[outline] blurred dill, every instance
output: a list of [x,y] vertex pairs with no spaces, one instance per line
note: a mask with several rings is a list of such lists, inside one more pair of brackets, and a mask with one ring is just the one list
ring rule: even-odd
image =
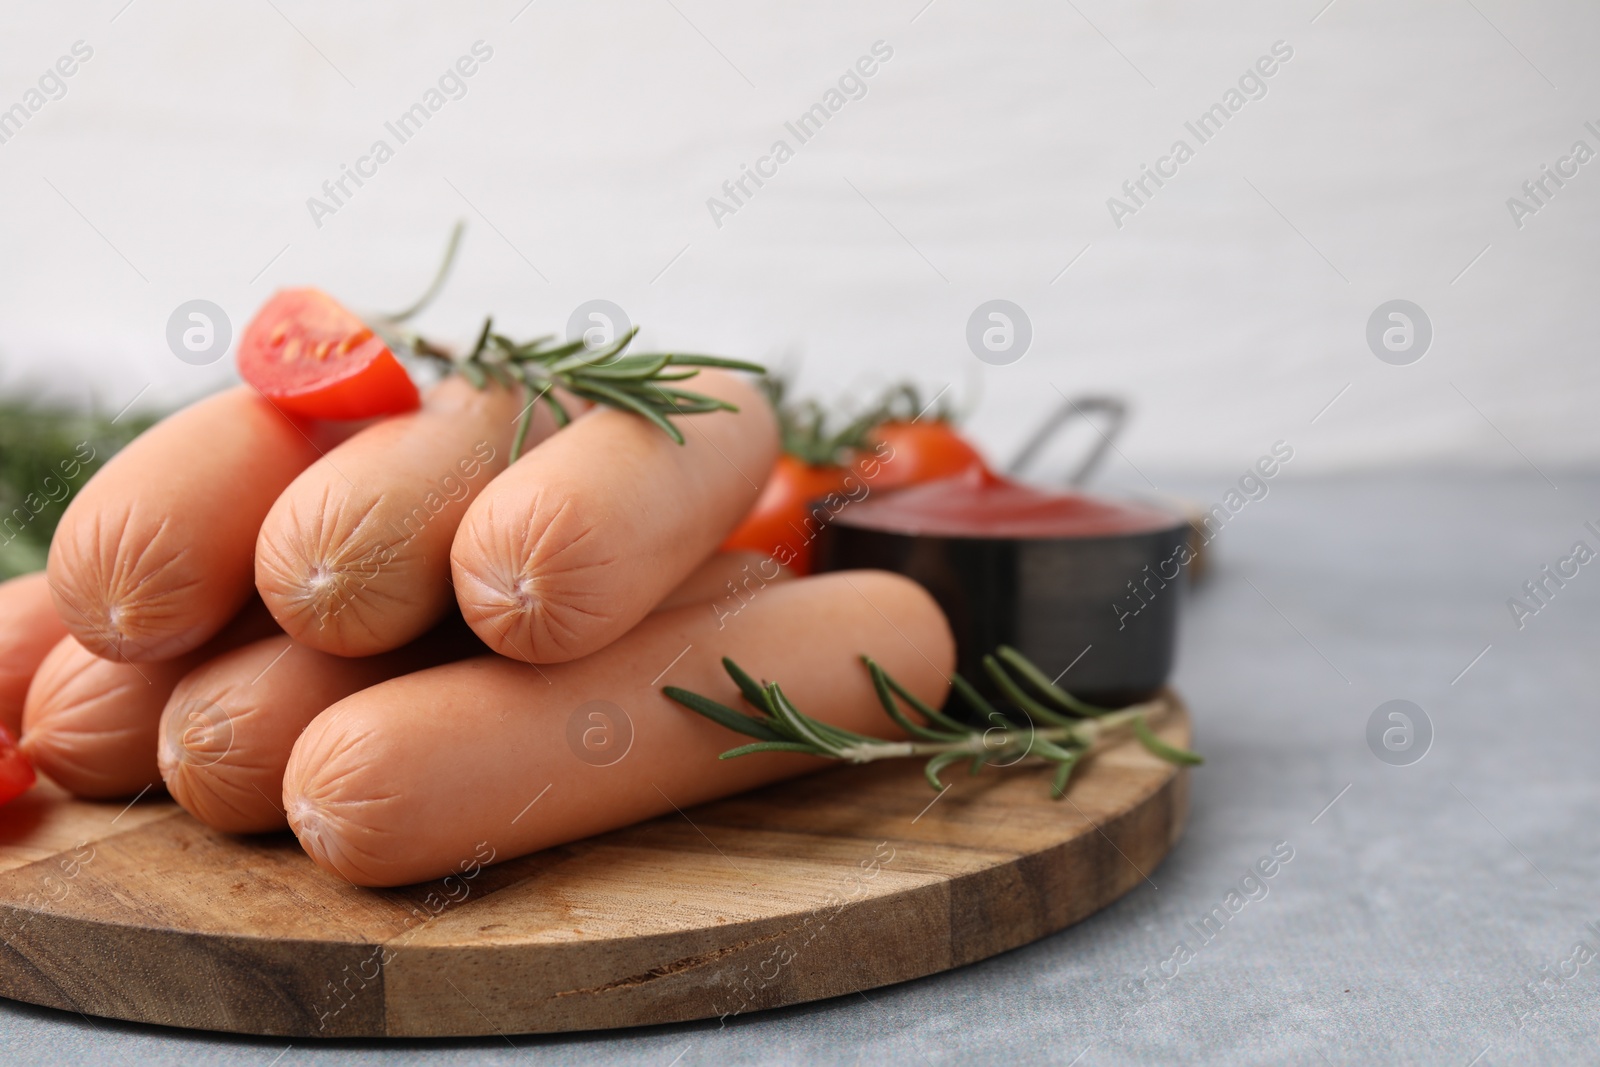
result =
[[24,397],[0,398],[0,580],[43,568],[51,536],[68,502],[94,472],[121,447],[155,422],[159,415],[129,413],[112,422],[111,416],[74,410],[66,406]]

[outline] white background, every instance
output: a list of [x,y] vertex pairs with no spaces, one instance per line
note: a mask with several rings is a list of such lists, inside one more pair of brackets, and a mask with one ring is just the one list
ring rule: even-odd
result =
[[[832,396],[905,375],[977,403],[968,425],[998,460],[1066,394],[1115,391],[1138,407],[1111,478],[1137,481],[1130,472],[1239,472],[1280,438],[1296,447],[1293,474],[1406,464],[1557,470],[1600,460],[1594,332],[1600,161],[1592,162],[1519,231],[1505,205],[1520,185],[1600,124],[1599,11],[1592,3],[1492,0],[1181,3],[734,3],[728,0],[450,4],[110,2],[8,6],[0,18],[0,108],[12,104],[78,39],[95,55],[0,153],[0,383],[102,405],[177,403],[231,379],[231,359],[197,369],[167,352],[164,323],[176,304],[200,296],[226,307],[237,331],[274,287],[314,284],[365,310],[404,304],[425,281],[453,219],[470,223],[457,276],[421,325],[447,339],[468,339],[486,311],[514,333],[561,331],[576,304],[600,296],[626,307],[649,343],[792,363],[806,390]],[[1105,201],[1158,155],[1280,39],[1295,55],[1195,158],[1119,231]],[[717,228],[705,203],[881,39],[895,56],[751,201]],[[477,39],[494,57],[335,215],[314,226],[305,200],[359,155]],[[1437,330],[1431,351],[1412,367],[1380,364],[1363,339],[1369,313],[1396,296],[1420,303]],[[995,296],[1019,303],[1033,320],[1033,348],[1010,367],[980,365],[963,337],[971,310]]]

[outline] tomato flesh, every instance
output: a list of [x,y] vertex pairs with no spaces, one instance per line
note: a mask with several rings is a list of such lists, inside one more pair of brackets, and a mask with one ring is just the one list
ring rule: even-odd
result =
[[414,410],[421,402],[416,386],[389,348],[361,319],[320,290],[304,288],[279,291],[263,306],[245,330],[236,359],[242,378],[286,413],[310,418],[354,420]]
[[5,727],[0,726],[0,804],[6,803],[26,792],[34,785],[36,778],[34,769],[27,757],[18,747],[14,739]]

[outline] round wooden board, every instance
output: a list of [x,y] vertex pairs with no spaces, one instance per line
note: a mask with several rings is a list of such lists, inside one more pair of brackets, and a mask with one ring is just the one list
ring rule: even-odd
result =
[[[1048,798],[1049,768],[946,772],[947,791],[935,795],[913,761],[830,770],[477,871],[473,877],[384,891],[354,888],[315,868],[289,834],[247,840],[211,831],[164,799],[122,805],[74,801],[46,784],[0,811],[0,996],[99,1016],[193,1028],[295,1037],[465,1036],[597,1029],[709,1018],[852,993],[961,966],[1033,941],[1089,916],[1141,882],[1178,840],[1186,816],[1188,775],[1127,741],[1084,763],[1062,802]],[[1157,731],[1174,745],[1189,743],[1188,712],[1176,705]]]

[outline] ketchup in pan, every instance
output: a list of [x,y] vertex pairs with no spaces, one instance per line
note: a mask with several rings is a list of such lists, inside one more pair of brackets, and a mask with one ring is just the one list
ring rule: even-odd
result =
[[1188,522],[1180,515],[1147,504],[1031,487],[979,468],[955,478],[867,497],[840,510],[818,540],[819,570],[876,567],[906,574],[930,589],[950,620],[958,645],[958,671],[987,690],[981,658],[1000,644],[1016,647],[1068,690],[1089,701],[1112,707],[1149,697],[1165,685],[1174,657],[1178,611],[1190,559]]

